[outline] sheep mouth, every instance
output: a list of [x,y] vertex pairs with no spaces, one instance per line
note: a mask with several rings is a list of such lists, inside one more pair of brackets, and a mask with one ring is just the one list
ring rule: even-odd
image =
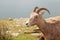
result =
[[33,25],[25,25],[28,27],[35,26]]
[[29,27],[31,26],[27,25],[25,26]]

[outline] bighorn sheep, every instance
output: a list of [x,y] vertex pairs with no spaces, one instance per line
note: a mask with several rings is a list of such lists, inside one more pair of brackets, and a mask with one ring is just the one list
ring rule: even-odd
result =
[[26,22],[26,24],[28,27],[31,26],[37,25],[40,29],[44,36],[45,40],[60,40],[60,16],[49,18],[45,20],[45,18],[44,20],[42,16],[44,12],[43,10],[47,11],[50,15],[50,13],[49,10],[46,8],[40,8],[40,9],[37,7],[35,7],[35,8],[31,14],[30,17]]

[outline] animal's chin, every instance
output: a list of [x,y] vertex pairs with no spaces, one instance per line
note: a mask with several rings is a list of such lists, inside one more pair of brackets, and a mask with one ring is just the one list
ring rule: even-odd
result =
[[31,27],[31,25],[27,25],[27,27]]
[[30,27],[35,25],[27,25],[27,27]]
[[28,24],[27,27],[30,27]]

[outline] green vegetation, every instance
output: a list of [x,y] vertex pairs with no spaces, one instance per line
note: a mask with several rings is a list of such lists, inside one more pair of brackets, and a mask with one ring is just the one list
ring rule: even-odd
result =
[[29,34],[24,34],[24,32],[31,32],[38,27],[34,26],[35,27],[26,27],[26,25],[24,23],[25,19],[21,18],[22,19],[10,19],[0,20],[0,40],[37,40],[37,36]]
[[29,34],[21,34],[19,37],[14,39],[15,40],[37,40],[36,36],[33,36]]

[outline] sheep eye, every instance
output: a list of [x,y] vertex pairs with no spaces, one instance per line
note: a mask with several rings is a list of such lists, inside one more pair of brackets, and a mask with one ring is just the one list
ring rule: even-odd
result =
[[39,17],[35,16],[36,19]]

